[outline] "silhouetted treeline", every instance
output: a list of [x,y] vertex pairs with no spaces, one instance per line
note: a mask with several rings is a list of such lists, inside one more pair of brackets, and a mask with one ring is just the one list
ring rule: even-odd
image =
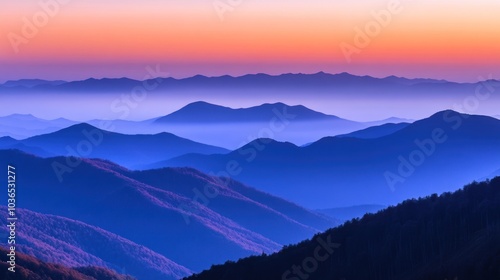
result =
[[[333,280],[378,279],[382,280],[445,279],[453,280],[478,279],[500,279],[500,176],[492,180],[480,183],[473,183],[456,192],[430,196],[425,198],[408,200],[394,207],[390,207],[375,214],[367,214],[361,219],[352,220],[340,226],[315,236],[311,239],[285,248],[276,254],[251,257],[211,267],[211,269],[184,279],[195,280],[255,280],[278,279],[299,280],[306,279]],[[341,245],[329,254],[321,245],[320,239]]]

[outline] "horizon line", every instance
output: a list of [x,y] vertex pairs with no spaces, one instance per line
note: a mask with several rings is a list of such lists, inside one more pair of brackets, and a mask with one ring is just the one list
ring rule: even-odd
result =
[[37,78],[24,78],[12,80],[5,80],[0,85],[4,85],[8,82],[16,82],[24,80],[38,80],[52,82],[60,81],[65,83],[78,82],[82,82],[90,80],[115,80],[126,79],[140,82],[159,78],[166,79],[171,79],[179,81],[197,77],[212,78],[221,78],[225,77],[236,78],[240,78],[250,76],[264,75],[272,77],[278,77],[286,75],[310,75],[308,76],[323,74],[334,76],[347,74],[348,75],[356,77],[367,77],[381,80],[391,78],[414,80],[426,80],[462,84],[472,84],[491,80],[496,81],[500,81],[500,80],[494,79],[477,80],[476,82],[471,82],[450,80],[439,78],[421,78],[423,77],[410,78],[403,76],[392,75],[381,77],[377,77],[370,75],[357,75],[345,71],[343,72],[332,73],[323,71],[312,73],[307,73],[299,72],[295,73],[289,72],[278,74],[270,74],[262,72],[237,75],[232,75],[228,74],[222,75],[216,75],[212,76],[208,75],[198,74],[181,78],[177,78],[169,76],[165,77],[160,76],[142,80],[124,76],[120,77],[102,77],[98,78],[94,77],[90,77],[85,79],[67,80],[56,79],[52,80]]

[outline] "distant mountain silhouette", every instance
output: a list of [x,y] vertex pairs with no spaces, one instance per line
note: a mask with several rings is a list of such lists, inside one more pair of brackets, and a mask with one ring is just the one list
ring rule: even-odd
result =
[[[333,85],[338,86],[355,85],[367,87],[377,86],[388,87],[412,86],[420,84],[429,85],[454,84],[458,84],[442,80],[424,79],[409,79],[392,76],[385,78],[376,78],[368,76],[358,76],[347,73],[330,74],[328,73],[321,72],[313,74],[283,74],[279,75],[257,74],[250,74],[237,77],[228,76],[210,77],[199,75],[181,79],[176,79],[167,77],[163,77],[161,86],[173,88],[202,87],[228,87],[232,88],[236,86],[267,87],[279,86],[294,87],[301,87],[314,85],[317,87],[323,87]],[[56,81],[52,84],[49,82],[29,82],[26,80],[25,84],[31,84],[34,89],[55,91],[60,90],[85,91],[100,90],[110,90],[114,91],[123,90],[129,90],[136,86],[140,86],[143,82],[127,78],[107,78],[99,79],[91,78],[80,81],[75,81],[63,83]],[[22,84],[22,82],[10,82],[10,84]],[[151,79],[146,81],[154,82],[157,79]]]
[[41,261],[38,259],[22,253],[16,253],[16,268],[14,273],[7,270],[9,266],[7,254],[10,252],[2,246],[0,246],[0,278],[4,280],[59,280],[63,279],[72,280],[135,280],[132,277],[118,274],[115,272],[105,268],[92,266],[88,267],[82,267],[72,268],[57,264],[49,263]]
[[[173,113],[163,117],[154,118],[142,121],[93,119],[85,123],[101,128],[124,134],[156,134],[168,131],[179,136],[199,142],[234,149],[249,141],[249,135],[256,134],[271,130],[272,136],[278,140],[289,141],[300,144],[315,141],[323,137],[341,134],[377,125],[393,122],[401,122],[403,119],[393,118],[377,121],[360,123],[317,112],[303,106],[291,106],[281,103],[265,104],[248,108],[234,109],[199,101],[192,103]],[[21,139],[54,132],[78,124],[77,122],[61,118],[53,120],[40,119],[31,115],[14,114],[4,117],[0,117],[0,136],[8,136],[17,139]],[[219,136],[224,133],[224,137]]]
[[243,280],[308,279],[313,280],[336,279],[408,280],[429,279],[500,279],[500,177],[489,182],[475,183],[453,193],[445,193],[440,196],[434,195],[421,199],[412,199],[374,214],[365,215],[362,219],[353,220],[295,245],[286,247],[278,253],[267,256],[259,256],[242,259],[236,262],[229,261],[222,265],[214,265],[211,269],[184,279],[189,280]]
[[78,92],[78,91],[91,93],[97,91],[103,91],[112,92],[123,91],[125,90],[129,92],[136,86],[141,86],[143,82],[127,78],[106,78],[98,79],[94,78],[90,78],[85,80],[79,81],[73,81],[60,84],[56,85],[47,83],[39,85],[32,87],[37,90],[61,91],[65,91],[69,90]]
[[341,120],[337,117],[317,112],[300,105],[296,106],[290,106],[283,103],[265,104],[253,107],[235,109],[212,104],[202,101],[191,103],[177,111],[163,117],[156,119],[155,123],[182,122],[204,123],[206,122],[211,123],[223,122],[221,123],[261,122],[268,122],[277,117],[285,112],[294,116],[293,121],[329,120]]
[[[299,144],[303,144],[314,141],[326,136],[348,133],[374,125],[378,125],[387,121],[380,121],[364,123],[347,120],[315,111],[301,105],[293,106],[282,103],[268,103],[253,107],[236,109],[212,104],[200,101],[192,103],[166,116],[156,119],[151,127],[162,127],[167,130],[187,138],[202,142],[234,149],[253,139],[266,136],[281,141],[288,141]],[[224,137],[220,137],[223,133]]]
[[409,125],[409,123],[388,123],[383,125],[375,126],[371,127],[353,132],[346,134],[341,135],[337,135],[337,137],[351,137],[355,138],[368,139],[377,138],[391,134]]
[[[179,137],[169,133],[161,133],[153,135],[128,135],[110,132],[102,130],[88,124],[82,123],[48,134],[36,136],[23,140],[17,141],[18,144],[22,144],[31,148],[38,147],[46,152],[42,154],[38,154],[35,150],[31,150],[23,148],[20,149],[41,156],[46,156],[47,153],[53,155],[66,155],[84,157],[91,157],[108,159],[128,167],[144,164],[154,163],[164,158],[168,158],[188,153],[198,153],[209,154],[224,153],[229,152],[222,148],[203,144]],[[3,145],[3,148],[15,148],[11,138],[0,139],[0,148],[2,148],[2,142],[8,142],[10,145]]]
[[[133,275],[139,279],[169,279],[173,280],[189,275],[191,271],[169,260],[163,256],[146,248],[107,231],[81,222],[61,217],[37,213],[23,209],[17,209],[16,213],[18,218],[16,225],[18,229],[16,241],[16,250],[26,253],[46,262],[61,264],[70,267],[80,267],[93,266],[106,267],[113,270]],[[6,221],[1,220],[0,233],[8,234]],[[7,214],[7,208],[0,205],[0,210]]]
[[6,136],[4,137],[0,137],[0,146],[7,146],[17,144],[18,142],[17,140],[12,138],[13,137]]
[[[450,111],[442,111],[428,118],[416,122],[387,136],[371,139],[327,137],[304,147],[298,147],[289,143],[282,143],[267,139],[258,139],[229,154],[214,156],[192,154],[181,156],[148,167],[175,166],[191,166],[206,172],[223,170],[228,161],[237,162],[243,171],[233,177],[262,190],[314,209],[346,206],[360,204],[377,204],[390,205],[404,199],[424,195],[438,191],[448,191],[453,190],[451,186],[465,183],[486,176],[498,168],[500,155],[500,121],[490,117],[465,115]],[[421,185],[431,178],[431,182]],[[455,174],[451,178],[447,174]]]
[[[375,90],[391,94],[402,91],[419,92],[429,91],[433,93],[439,91],[447,93],[453,91],[463,93],[474,88],[477,84],[458,83],[441,80],[425,79],[410,79],[391,76],[384,78],[376,78],[368,76],[358,76],[347,73],[332,74],[321,72],[313,74],[283,74],[279,75],[257,74],[252,74],[236,77],[229,76],[209,77],[199,75],[187,78],[177,79],[166,77],[156,79],[145,80],[150,84],[160,81],[157,90],[171,94],[176,90],[187,91],[202,89],[208,92],[231,90],[267,89],[272,90],[280,90],[278,89],[321,91],[325,95],[330,89],[339,90],[352,89],[360,94],[359,90]],[[43,83],[27,88],[22,86],[18,87],[11,87],[0,84],[0,91],[9,92],[30,90],[56,92],[85,92],[89,93],[131,91],[134,87],[143,85],[143,81],[126,78],[107,78],[99,79],[91,78],[86,80],[61,83]],[[491,84],[498,86],[500,82],[492,80]]]
[[448,83],[448,81],[444,80],[429,79],[421,78],[410,79],[403,77],[398,77],[393,75],[381,79],[383,80],[406,85],[424,84],[426,83],[431,84],[435,84]]
[[[302,105],[314,104],[319,99],[325,104],[332,104],[334,114],[340,116],[350,114],[345,108],[352,108],[352,110],[362,110],[382,108],[392,115],[397,116],[413,110],[415,106],[422,105],[419,110],[427,114],[448,108],[450,104],[462,102],[480,87],[487,85],[489,92],[500,90],[500,81],[492,80],[469,83],[459,83],[440,80],[424,79],[411,79],[395,77],[378,78],[367,76],[358,76],[347,73],[331,74],[321,72],[313,74],[285,74],[279,75],[255,74],[236,77],[227,76],[213,77],[197,76],[181,79],[167,78],[146,80],[147,84],[154,85],[154,95],[148,96],[148,102],[161,102],[167,97],[186,103],[196,100],[214,101],[235,98],[243,100],[261,100],[267,102],[297,100],[312,101]],[[110,95],[114,95],[118,100],[123,93],[131,94],[134,88],[144,86],[144,82],[127,78],[111,79],[92,79],[70,82],[58,85],[41,84],[31,88],[21,87],[7,87],[0,84],[0,92],[11,98],[34,99],[49,93],[66,97],[76,97],[85,98],[91,94],[94,100],[106,102]],[[290,141],[302,145],[319,139],[315,133],[315,139],[308,139],[276,138],[281,141]],[[377,124],[370,124],[352,129],[325,134],[319,136],[345,134]],[[183,134],[179,131],[167,130],[177,135],[201,142],[221,146],[215,142],[209,142]],[[498,101],[499,97],[493,93],[489,98],[490,103]],[[241,141],[236,143],[232,142],[231,149],[241,146]],[[302,134],[309,134],[315,130],[311,129]],[[426,104],[427,100],[433,100],[432,104]],[[301,132],[296,127],[294,133]]]
[[40,85],[46,85],[57,86],[68,82],[60,80],[51,81],[38,79],[21,79],[19,80],[10,80],[2,84],[2,86],[9,87],[16,87],[18,86],[31,88],[32,87]]
[[[62,157],[43,159],[14,150],[0,150],[0,164],[19,166],[18,176],[22,178],[22,187],[15,192],[20,198],[17,207],[77,220],[113,233],[150,249],[183,266],[195,271],[208,267],[213,263],[250,255],[276,251],[284,244],[292,243],[337,224],[333,220],[293,204],[232,181],[224,183],[227,179],[209,176],[192,169],[168,169],[134,172],[107,161],[84,159],[75,166],[76,159]],[[56,172],[66,172],[60,182]],[[90,254],[91,246],[84,251]]]
[[17,139],[23,139],[28,137],[37,135],[41,134],[50,133],[69,126],[76,124],[76,122],[62,118],[51,120],[47,120],[39,118],[29,114],[13,114],[8,116],[0,117],[0,136],[8,136],[13,137]]
[[[248,108],[234,109],[199,101],[191,104],[167,116],[140,121],[116,120],[108,121],[97,119],[86,122],[93,126],[124,134],[156,134],[168,131],[178,136],[198,142],[231,149],[235,149],[248,142],[250,137],[257,138],[263,134],[281,141],[288,141],[298,144],[310,143],[323,137],[349,133],[357,130],[388,123],[402,121],[397,118],[391,118],[379,121],[365,122],[356,122],[321,113],[302,106],[291,106],[281,103],[265,104]],[[0,136],[8,136],[18,139],[23,139],[44,134],[49,134],[79,123],[65,119],[46,120],[27,115],[14,114],[6,117],[0,117]],[[371,134],[379,135],[393,130],[390,128],[373,128],[377,131]],[[27,151],[20,146],[2,147],[5,148],[16,148]],[[131,167],[142,166],[138,163]],[[52,154],[47,152],[42,155]],[[219,136],[224,133],[224,137]]]
[[11,137],[7,136],[3,137],[0,137],[0,149],[15,149],[28,153],[37,155],[43,157],[54,156],[54,155],[38,147],[34,147],[28,146]]
[[48,152],[41,148],[26,145],[12,138],[8,137],[1,137],[0,140],[0,149],[14,149],[22,151],[26,153],[33,154],[42,157],[46,157],[55,156],[55,154]]

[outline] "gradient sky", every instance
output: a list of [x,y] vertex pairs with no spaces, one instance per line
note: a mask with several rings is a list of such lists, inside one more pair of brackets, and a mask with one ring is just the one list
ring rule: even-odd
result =
[[[43,10],[39,3],[57,0],[35,1],[1,1],[0,6],[0,82],[11,79],[32,78],[77,80],[92,77],[128,77],[141,79],[147,74],[145,66],[159,64],[174,77],[184,77],[200,74],[214,76],[227,74],[236,75],[262,72],[272,74],[286,73],[347,72],[381,77],[390,75],[441,78],[458,81],[476,81],[479,75],[500,78],[500,0],[459,1],[443,0],[400,1],[401,11],[393,15],[388,25],[381,28],[380,33],[372,37],[368,46],[364,47],[347,62],[339,46],[343,42],[354,46],[355,27],[363,29],[373,18],[370,12],[386,9],[390,0],[333,1],[319,0],[300,1],[256,0],[243,0],[231,10],[224,13],[222,21],[214,7],[214,3],[239,2],[235,0],[212,1],[200,0],[181,1],[165,0],[121,1],[115,0],[97,1],[59,0],[64,3],[27,38],[23,35],[24,19],[43,21]],[[26,38],[15,52],[11,42],[16,35]]]

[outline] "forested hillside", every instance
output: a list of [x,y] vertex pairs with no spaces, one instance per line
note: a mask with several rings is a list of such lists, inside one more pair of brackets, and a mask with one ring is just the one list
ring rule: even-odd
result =
[[327,231],[297,245],[286,247],[278,253],[266,256],[251,257],[213,267],[209,270],[185,279],[192,280],[222,280],[285,279],[292,280],[307,279],[311,280],[336,279],[360,280],[371,279],[389,280],[438,279],[500,279],[500,176],[492,180],[479,183],[473,183],[456,192],[430,196],[425,198],[408,200],[394,207],[390,207],[376,214],[367,214],[362,219],[352,220],[339,227]]

